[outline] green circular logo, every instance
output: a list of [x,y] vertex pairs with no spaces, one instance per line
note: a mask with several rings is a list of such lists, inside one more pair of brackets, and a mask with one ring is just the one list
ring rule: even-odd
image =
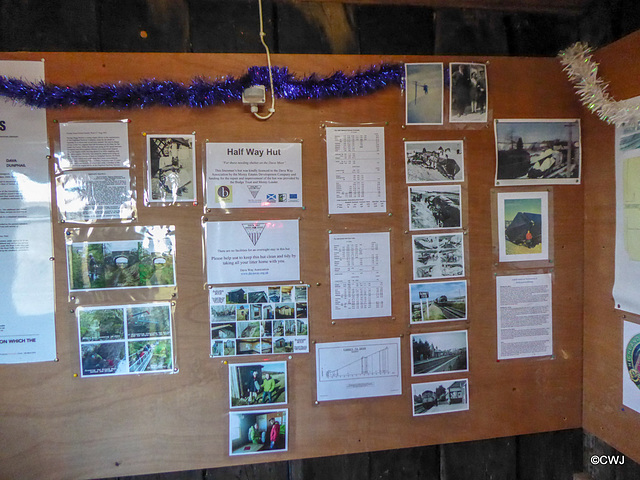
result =
[[640,333],[631,338],[627,345],[625,355],[625,359],[630,378],[639,389],[640,387],[640,372],[639,374],[640,366]]

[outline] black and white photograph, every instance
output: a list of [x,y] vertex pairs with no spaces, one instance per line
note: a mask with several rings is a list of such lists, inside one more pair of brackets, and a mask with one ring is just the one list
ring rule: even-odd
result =
[[413,416],[419,416],[464,411],[469,410],[469,402],[468,381],[466,378],[446,381],[412,384]]
[[230,408],[236,408],[258,406],[267,404],[272,405],[287,404],[287,370],[285,360],[276,362],[269,362],[238,364],[229,364],[229,376]]
[[182,202],[192,203],[197,200],[195,158],[195,135],[151,135],[146,135],[147,143],[147,167],[148,183],[147,202],[152,203],[167,203],[172,204]]
[[442,321],[465,320],[467,317],[467,283],[465,279],[460,281],[417,283],[409,284],[410,302],[410,324],[437,322]]
[[450,123],[486,123],[487,119],[488,101],[488,97],[486,68],[485,64],[469,63],[450,63]]
[[443,63],[410,63],[405,65],[406,111],[406,125],[443,125],[443,86],[444,82]]
[[459,372],[468,371],[468,347],[467,330],[413,334],[411,336],[412,376]]
[[414,280],[427,279],[433,279],[451,277],[460,277],[465,275],[464,258],[463,233],[456,233],[454,234],[446,234],[414,235],[412,239],[413,255],[413,264]]
[[424,230],[457,229],[461,228],[461,187],[458,185],[440,185],[438,186],[412,186],[408,188],[409,194],[409,214],[410,230]]
[[423,141],[405,142],[406,178],[406,183],[439,183],[460,182],[464,180],[464,165],[463,140],[453,140],[451,141]]
[[229,412],[229,452],[230,456],[252,454],[258,454],[288,450],[288,408],[280,410],[269,410],[234,412]]
[[579,119],[526,119],[522,120],[495,120],[496,162],[496,186],[549,184],[579,184],[581,173],[581,139]]

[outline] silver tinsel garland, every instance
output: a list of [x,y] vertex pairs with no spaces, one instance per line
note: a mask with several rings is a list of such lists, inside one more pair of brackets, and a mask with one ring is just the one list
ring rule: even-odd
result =
[[558,56],[571,81],[575,84],[575,88],[582,103],[590,110],[598,115],[603,121],[617,126],[630,125],[637,125],[640,121],[640,99],[636,98],[618,101],[614,100],[607,91],[609,85],[598,77],[598,65],[592,58],[592,50],[587,44],[579,42],[560,52]]

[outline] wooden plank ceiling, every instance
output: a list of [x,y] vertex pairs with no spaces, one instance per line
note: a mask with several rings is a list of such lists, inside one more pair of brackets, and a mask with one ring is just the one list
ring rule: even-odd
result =
[[353,4],[404,5],[418,6],[434,8],[477,9],[485,9],[515,12],[560,13],[577,15],[583,13],[592,0],[287,0],[293,3],[330,3]]

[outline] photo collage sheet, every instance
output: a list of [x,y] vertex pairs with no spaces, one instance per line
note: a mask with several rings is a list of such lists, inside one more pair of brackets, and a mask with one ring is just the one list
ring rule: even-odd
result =
[[503,268],[515,270],[496,275],[497,324],[498,360],[553,357],[552,278],[551,269],[544,273],[538,271],[552,267],[552,239],[550,208],[554,186],[579,184],[581,179],[581,135],[579,119],[495,119],[494,126],[496,153],[496,170],[495,183],[497,190],[495,197],[497,208],[495,215],[497,226],[497,261]]
[[[174,337],[174,317],[176,284],[175,269],[175,230],[173,226],[131,226],[125,225],[136,220],[135,182],[130,172],[132,161],[129,148],[128,120],[109,122],[67,122],[59,124],[60,149],[56,156],[56,196],[60,222],[79,225],[65,230],[69,300],[77,305],[74,311],[78,328],[80,376],[87,377],[176,372]],[[123,298],[122,302],[114,304],[113,299]]]
[[[433,141],[421,132],[419,140],[406,140],[404,146],[409,222],[408,229],[411,233],[413,283],[408,284],[410,323],[415,332],[436,326],[439,330],[410,334],[412,379],[424,376],[427,381],[411,384],[413,416],[421,416],[469,410],[469,389],[466,374],[469,370],[467,284],[465,266],[465,246],[466,226],[464,198],[465,176],[465,148],[463,140],[455,138]],[[406,99],[407,125],[443,125],[444,66],[440,63],[405,64],[407,93]],[[449,123],[487,123],[487,77],[485,64],[453,64],[449,64]],[[446,380],[432,380],[437,374],[447,374]],[[443,324],[450,328],[442,331]]]
[[[262,218],[250,221],[203,221],[206,264],[206,282],[209,294],[210,358],[217,358],[261,356],[261,360],[250,363],[229,363],[229,456],[269,453],[288,450],[289,420],[286,361],[264,361],[264,355],[309,353],[309,286],[300,282],[299,220],[273,219],[262,212]],[[205,207],[208,212],[232,212],[236,209],[260,208],[261,210],[302,208],[302,143],[216,143],[206,143],[205,178]]]

